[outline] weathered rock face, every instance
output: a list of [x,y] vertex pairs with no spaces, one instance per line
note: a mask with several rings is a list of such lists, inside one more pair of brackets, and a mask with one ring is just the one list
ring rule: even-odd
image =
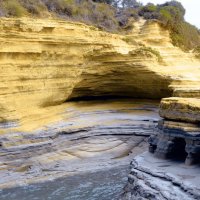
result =
[[149,150],[150,152],[155,153],[155,156],[159,158],[166,159],[183,159],[187,165],[195,164],[199,161],[200,153],[200,126],[197,124],[193,124],[163,120],[159,122],[158,130],[155,135],[152,135],[149,140],[150,145]]
[[[31,121],[37,121],[38,124],[46,123],[54,120],[54,115],[59,109],[55,106],[64,102],[69,99],[92,96],[124,96],[133,97],[156,98],[166,97],[172,94],[173,90],[177,94],[187,91],[191,82],[194,90],[198,93],[199,75],[199,62],[197,62],[192,54],[187,54],[171,45],[168,32],[162,29],[157,22],[152,22],[146,23],[142,20],[136,23],[134,31],[129,36],[123,36],[106,33],[82,24],[56,20],[22,19],[11,19],[1,18],[0,23],[0,39],[1,43],[0,56],[0,71],[1,75],[0,88],[0,121],[19,121],[21,125],[25,124],[29,124],[28,129],[37,127],[31,125]],[[160,55],[154,52],[159,51]],[[188,96],[194,94],[188,93]]]
[[134,158],[131,167],[131,171],[129,175],[128,183],[124,189],[124,193],[122,196],[123,200],[162,200],[177,200],[181,199],[186,200],[191,199],[191,200],[200,198],[199,178],[199,166],[198,162],[200,161],[200,128],[199,124],[190,123],[166,120],[165,119],[158,122],[158,129],[150,136],[149,141],[150,144],[149,151],[154,154],[147,153],[147,152]]
[[157,133],[150,137],[149,141],[150,145],[150,152],[155,153],[156,157],[167,158],[173,157],[175,156],[179,158],[182,157],[186,158],[185,163],[190,165],[195,163],[199,161],[200,153],[200,128],[199,123],[200,117],[200,103],[199,99],[185,98],[167,98],[162,100],[160,106],[160,116],[164,118],[159,124]]
[[161,103],[160,104],[160,109],[159,113],[161,117],[172,120],[188,122],[200,122],[200,99],[190,98],[179,98],[173,97],[175,98],[168,98],[162,99]]
[[[138,120],[124,116],[124,110],[120,111],[120,118],[116,121],[116,115],[104,120],[105,126],[103,124],[104,113],[117,112],[108,106],[106,112],[94,112],[95,116],[87,118],[85,109],[81,119],[78,105],[75,114],[70,103],[63,105],[66,101],[78,98],[111,97],[133,97],[157,99],[174,95],[179,96],[183,95],[189,97],[200,96],[199,88],[200,78],[200,64],[191,53],[185,53],[171,44],[169,33],[161,28],[157,22],[146,22],[142,20],[134,24],[134,29],[130,35],[117,35],[103,32],[83,24],[56,20],[22,19],[6,19],[0,18],[0,39],[1,43],[0,56],[0,72],[1,76],[0,87],[0,130],[2,134],[0,139],[1,175],[1,187],[11,187],[20,181],[24,184],[40,181],[51,176],[55,178],[64,175],[64,172],[71,173],[76,168],[78,172],[82,169],[90,169],[88,165],[92,165],[93,169],[108,163],[108,167],[119,164],[119,160],[134,150],[135,155],[144,151],[146,138],[153,132],[155,124],[153,118]],[[46,126],[44,130],[44,125],[56,120],[61,121],[53,126]],[[43,127],[37,131],[27,132],[39,127]],[[97,137],[104,136],[107,142]],[[98,158],[105,162],[97,163]],[[100,113],[100,119],[94,117]],[[125,110],[131,112],[133,107]],[[62,117],[56,115],[62,112]],[[80,158],[83,163],[80,168]],[[95,119],[100,122],[95,124]],[[14,125],[18,128],[13,129]],[[141,110],[141,107],[135,109]]]
[[125,189],[125,193],[121,196],[123,200],[181,200],[179,199],[186,200],[197,200],[200,198],[199,181],[199,165],[191,168],[187,168],[180,162],[175,162],[168,160],[161,160],[154,157],[150,153],[145,153],[138,156],[133,160],[131,165],[132,167],[131,172],[129,175],[128,183]]
[[[139,156],[133,160],[132,165],[131,172],[129,176],[129,181],[125,189],[125,192],[122,199],[132,199],[137,200],[141,199],[158,200],[167,199],[172,200],[185,199],[199,199],[200,190],[199,183],[196,178],[197,174],[195,173],[199,173],[199,165],[195,165],[193,164],[199,164],[200,158],[200,128],[199,124],[200,110],[199,112],[200,104],[199,99],[191,98],[186,98],[173,97],[162,99],[160,106],[160,116],[165,119],[159,121],[157,129],[149,138],[149,150],[152,154],[147,153]],[[189,167],[188,165],[193,165],[193,167]]]
[[[31,133],[7,130],[7,134],[0,135],[0,193],[1,200],[28,199],[36,198],[43,199],[77,199],[86,200],[90,199],[103,200],[117,191],[116,195],[120,194],[126,181],[119,187],[117,181],[112,183],[119,174],[126,179],[130,161],[132,160],[134,156],[144,152],[148,149],[147,139],[152,133],[159,119],[158,112],[158,101],[147,102],[139,100],[124,100],[110,100],[87,102],[71,102],[62,107],[64,117],[62,121],[49,125],[39,130],[33,131]],[[63,190],[63,185],[59,186],[55,185],[53,189],[54,193],[49,194],[50,188],[41,187],[41,192],[39,192],[39,183],[46,181],[47,186],[49,181],[61,177],[68,179],[70,175],[75,178],[66,184]],[[25,188],[26,197],[22,198],[21,193],[24,189],[21,186],[27,185],[37,183],[34,187]],[[90,180],[86,177],[93,173],[101,174],[101,177],[94,176],[94,180]],[[101,186],[105,185],[108,178],[113,179],[109,182],[104,192]],[[1,189],[20,187],[13,191],[1,190]],[[87,195],[81,194],[84,188],[92,192],[85,191]],[[107,178],[104,177],[104,170],[108,171]],[[117,170],[116,175],[113,175],[113,169]],[[120,169],[126,169],[123,175]],[[81,174],[86,176],[82,181]],[[96,181],[99,186],[93,186]],[[75,188],[69,188],[76,183]],[[60,193],[55,191],[64,191],[64,194]],[[86,184],[83,189],[82,184]],[[100,198],[100,194],[105,196]],[[78,180],[75,175],[79,177]]]

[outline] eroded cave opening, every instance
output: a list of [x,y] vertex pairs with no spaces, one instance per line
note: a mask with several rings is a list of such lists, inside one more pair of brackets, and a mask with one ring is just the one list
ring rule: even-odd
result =
[[186,143],[184,138],[176,138],[173,140],[174,144],[170,155],[171,159],[179,161],[183,161],[184,162],[187,156],[187,152],[185,151]]
[[117,99],[115,100],[120,99],[133,99],[133,97],[124,95],[125,96],[113,95],[106,95],[96,96],[90,95],[92,96],[87,96],[73,97],[67,100],[66,101],[66,102],[77,101],[86,101],[101,100],[113,100]]

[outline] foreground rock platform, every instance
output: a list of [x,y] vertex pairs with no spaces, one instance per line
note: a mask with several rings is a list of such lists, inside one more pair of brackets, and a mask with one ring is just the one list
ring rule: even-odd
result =
[[196,200],[200,199],[200,166],[196,165],[191,167],[185,166],[183,161],[179,161],[161,160],[154,157],[149,153],[147,152],[138,156],[132,161],[131,166],[131,171],[129,175],[128,183],[125,188],[125,191],[121,198],[121,199],[126,200],[181,200]]
[[[44,128],[31,132],[14,132],[12,127],[4,127],[6,133],[0,136],[0,197],[5,195],[5,199],[17,199],[12,196],[12,192],[5,189],[20,187],[15,191],[21,191],[23,186],[36,184],[34,192],[31,186],[27,193],[29,194],[38,195],[37,190],[37,185],[42,182],[46,182],[47,184],[51,181],[61,177],[65,178],[74,176],[74,181],[81,175],[89,174],[97,172],[101,174],[102,171],[107,170],[110,177],[113,177],[112,170],[115,169],[122,178],[121,170],[127,171],[130,163],[134,156],[142,153],[148,149],[147,139],[153,133],[157,123],[160,118],[158,114],[158,101],[127,100],[112,100],[81,102],[70,103],[70,108],[66,102],[66,108],[62,110],[62,121],[49,125]],[[80,180],[78,181],[80,185],[87,181],[90,186],[91,182],[86,176],[84,181]],[[103,185],[109,179],[99,179]],[[41,189],[41,195],[47,192]],[[127,177],[124,171],[122,176]],[[117,183],[112,183],[113,188]],[[89,189],[96,189],[89,186]],[[76,191],[77,188],[71,189]],[[69,179],[73,182],[73,178]]]

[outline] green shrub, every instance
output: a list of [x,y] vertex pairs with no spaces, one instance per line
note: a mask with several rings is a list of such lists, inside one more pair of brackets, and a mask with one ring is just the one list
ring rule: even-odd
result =
[[118,28],[117,25],[118,27],[117,19],[116,21],[115,14],[115,10],[107,4],[101,3],[97,4],[96,4],[94,12],[93,11],[93,16],[95,17],[99,27],[105,29],[107,26],[110,30],[114,30]]
[[[139,3],[135,0],[126,0],[120,1],[121,4],[116,0],[0,0],[0,16],[5,16],[7,17],[12,16],[19,17],[27,15],[32,15],[40,17],[52,15],[54,17],[63,18],[83,22],[97,27],[107,31],[116,32],[121,32],[119,31],[127,32],[134,28],[132,22],[140,17],[142,17],[148,20],[155,19],[159,20],[164,28],[170,31],[171,38],[174,45],[178,46],[185,50],[190,50],[200,45],[199,32],[197,28],[184,21],[185,10],[180,2],[174,1],[167,2],[159,5],[155,5],[151,3],[144,6]],[[118,7],[123,3],[125,8]]]
[[27,11],[29,13],[38,16],[36,15],[41,16],[43,15],[43,12],[47,12],[47,9],[45,5],[39,0],[19,0],[19,2]]
[[175,46],[179,46],[180,47],[184,50],[189,50],[194,48],[199,45],[200,45],[200,38],[198,29],[194,26],[184,21],[185,10],[181,4],[182,3],[180,3],[176,1],[171,1],[160,5],[154,6],[156,5],[150,4],[146,6],[141,7],[138,13],[139,15],[144,17],[146,19],[156,19],[160,21],[164,27],[170,31],[172,42]]
[[5,0],[7,1],[3,1],[3,7],[6,11],[6,13],[8,16],[12,16],[21,17],[27,14],[27,12],[25,8],[16,0]]
[[157,10],[157,6],[153,5],[149,5],[148,7],[147,5],[147,9],[151,12],[155,12]]
[[167,22],[172,20],[172,16],[169,11],[164,8],[162,8],[162,10],[161,8],[159,12],[161,16],[162,17],[163,17],[166,22],[167,20]]
[[146,46],[142,47],[141,47],[135,50],[134,52],[136,55],[145,56],[152,57],[152,54],[157,57],[158,62],[162,63],[163,62],[163,58],[162,57],[158,51],[150,47],[144,47]]
[[199,59],[200,59],[200,46],[198,46],[192,51],[195,53],[195,57]]
[[157,57],[157,59],[159,62],[163,62],[163,59],[161,55],[160,56],[160,52],[150,47],[142,47],[143,50],[151,53]]

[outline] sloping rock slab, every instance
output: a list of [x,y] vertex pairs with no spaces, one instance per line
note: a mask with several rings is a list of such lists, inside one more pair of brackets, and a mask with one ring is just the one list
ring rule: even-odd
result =
[[129,175],[128,182],[124,190],[125,190],[124,194],[122,195],[121,199],[126,200],[186,200],[193,200],[200,199],[200,166],[195,166],[191,167],[185,166],[183,162],[176,162],[168,160],[160,160],[154,157],[147,152],[138,156],[132,161],[131,166],[131,171]]

